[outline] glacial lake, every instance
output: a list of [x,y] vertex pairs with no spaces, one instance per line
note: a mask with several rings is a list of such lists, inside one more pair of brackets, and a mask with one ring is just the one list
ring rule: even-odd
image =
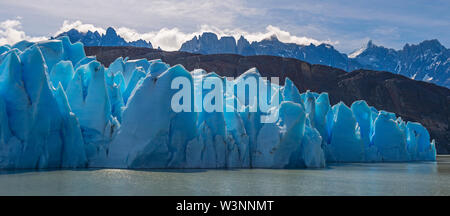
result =
[[136,170],[108,169],[66,170],[31,171],[27,170],[17,171],[0,171],[0,195],[258,195],[400,195],[450,195],[450,156],[439,156],[437,162],[393,163],[374,163],[331,164],[325,169],[292,169],[288,170],[268,169],[249,169],[215,170],[189,169],[190,170],[168,169]]

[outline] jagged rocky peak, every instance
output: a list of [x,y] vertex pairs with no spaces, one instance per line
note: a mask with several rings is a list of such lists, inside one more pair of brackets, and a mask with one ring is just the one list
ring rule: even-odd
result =
[[[325,48],[326,49],[330,49],[334,50],[334,47],[331,45],[326,43],[322,43],[317,47]],[[310,43],[310,45],[315,45],[312,43]]]
[[404,47],[403,49],[406,50],[412,49],[419,48],[423,50],[430,50],[434,52],[441,52],[441,51],[446,49],[437,39],[433,39],[431,40],[426,40],[416,45],[411,45],[407,43]]
[[117,34],[116,30],[112,27],[108,27],[105,34],[101,34],[97,31],[94,32],[90,31],[85,32],[81,32],[76,29],[70,29],[69,31],[62,33],[54,38],[58,38],[64,36],[68,36],[72,43],[78,42],[82,42],[86,46],[131,46],[140,47],[153,48],[151,43],[142,39],[136,41],[132,41],[128,42],[123,38]]
[[115,36],[117,36],[117,34],[114,28],[110,27],[108,27],[106,31],[106,35]]
[[224,36],[219,39],[223,41],[224,41],[224,42],[233,44],[233,42],[235,46],[236,45],[236,41],[234,37],[232,36]]
[[371,39],[366,43],[366,44],[362,46],[358,49],[354,51],[347,56],[350,58],[355,58],[365,52],[366,50],[377,47],[377,45],[375,45]]
[[251,47],[251,45],[247,39],[243,36],[241,35],[237,43],[237,49],[236,47],[237,54],[239,54],[247,56],[252,55],[256,55],[256,54],[255,50]]
[[370,39],[370,40],[360,48],[349,54],[349,58],[355,58],[364,54],[376,52],[381,50],[384,51],[390,50],[382,46],[379,46],[374,43],[373,40]]
[[369,40],[365,46],[364,47],[365,49],[364,50],[380,49],[386,50],[390,50],[395,51],[395,50],[391,48],[387,48],[383,46],[375,44],[373,41],[374,40]]
[[279,41],[277,36],[274,34],[272,35],[268,38],[265,40],[274,41]]
[[216,34],[211,32],[205,32],[199,37],[204,39],[207,40],[218,40],[218,38]]
[[249,45],[250,44],[248,40],[247,40],[242,34],[238,40],[238,46],[240,42],[241,43],[244,45],[246,44]]
[[372,48],[376,46],[373,42],[372,40],[369,40],[366,45],[366,48]]
[[232,36],[225,36],[221,37],[219,41],[220,41],[219,45],[220,45],[219,49],[224,53],[232,53],[230,54],[236,53],[237,46],[235,38]]
[[204,32],[199,37],[195,36],[190,40],[182,44],[180,51],[192,52],[193,53],[208,54],[229,53],[233,54],[236,53],[237,47],[235,38],[231,36],[224,36],[219,39],[215,33],[209,32]]
[[101,45],[104,46],[123,46],[127,44],[127,43],[124,39],[117,35],[116,31],[111,27],[108,27],[104,36],[103,34]]
[[[274,34],[260,41],[259,43],[266,43],[281,44],[285,44],[279,40],[277,36],[277,35]],[[253,42],[256,43],[258,42]]]
[[[222,36],[219,40],[219,38],[215,33],[209,32],[205,32],[200,36],[199,36],[198,40],[203,42],[212,43],[216,42],[221,43],[225,43],[230,46],[236,46],[236,41],[234,37],[232,36]],[[196,39],[197,37],[198,36],[194,36],[194,38]]]

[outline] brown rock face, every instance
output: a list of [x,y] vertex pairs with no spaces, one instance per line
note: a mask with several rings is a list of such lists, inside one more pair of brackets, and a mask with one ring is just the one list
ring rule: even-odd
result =
[[209,72],[213,71],[222,76],[236,77],[252,67],[256,67],[264,77],[279,77],[282,85],[286,77],[290,78],[301,92],[308,90],[316,92],[328,92],[332,105],[342,100],[347,106],[357,100],[366,100],[368,104],[380,110],[384,110],[395,113],[406,120],[420,122],[428,129],[432,138],[436,140],[438,154],[450,154],[450,89],[425,82],[412,80],[406,77],[382,71],[359,70],[348,73],[342,70],[326,66],[309,64],[300,60],[271,56],[243,56],[230,54],[201,55],[182,52],[168,52],[146,48],[128,47],[85,47],[86,55],[96,55],[98,60],[107,66],[118,57],[123,56],[132,59],[144,58],[151,59],[161,59],[170,65],[181,64],[188,70],[202,68]]

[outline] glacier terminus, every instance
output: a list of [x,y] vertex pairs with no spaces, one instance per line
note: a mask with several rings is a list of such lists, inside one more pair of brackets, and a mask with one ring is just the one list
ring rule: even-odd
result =
[[[46,41],[34,42],[22,41],[13,45],[0,46],[0,168],[10,169],[41,168],[85,168],[90,167],[109,168],[323,168],[329,163],[356,162],[381,162],[434,161],[436,157],[435,144],[425,127],[418,123],[404,121],[393,113],[377,110],[364,101],[357,101],[349,106],[343,103],[331,104],[327,93],[305,92],[301,94],[291,80],[286,79],[284,87],[268,82],[257,83],[257,89],[268,89],[267,100],[277,105],[267,110],[256,109],[251,100],[240,100],[239,95],[247,95],[251,90],[236,88],[250,77],[261,78],[258,70],[254,67],[230,82],[226,82],[224,77],[198,69],[189,72],[181,65],[169,65],[160,60],[118,58],[108,67],[103,66],[92,56],[86,56],[82,43],[72,43],[67,36]],[[175,111],[171,108],[172,100],[181,90],[172,87],[173,80],[181,77],[192,85],[187,93],[191,107],[193,111]],[[213,92],[216,99],[214,105],[222,107],[226,112],[199,109],[198,101],[205,101]],[[223,82],[224,89],[205,88],[205,80],[212,77]],[[276,113],[276,120],[269,122],[261,122],[261,117]]]

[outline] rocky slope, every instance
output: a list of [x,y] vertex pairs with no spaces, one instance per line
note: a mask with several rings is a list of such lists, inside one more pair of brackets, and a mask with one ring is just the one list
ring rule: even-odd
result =
[[450,153],[450,89],[425,82],[412,80],[404,76],[382,71],[356,70],[349,73],[343,70],[327,66],[310,64],[297,59],[272,56],[245,56],[230,54],[201,55],[184,52],[165,52],[160,50],[132,47],[85,47],[86,55],[96,55],[98,60],[107,66],[117,57],[122,56],[134,59],[142,58],[155,59],[159,58],[172,65],[177,64],[183,64],[189,71],[199,67],[209,71],[213,71],[223,76],[236,76],[253,67],[257,67],[262,76],[270,77],[275,76],[280,77],[281,85],[288,76],[302,92],[309,90],[317,92],[328,92],[332,104],[342,101],[348,105],[354,101],[363,99],[376,108],[396,113],[406,120],[420,122],[429,130],[432,138],[436,140],[438,153],[443,154]]

